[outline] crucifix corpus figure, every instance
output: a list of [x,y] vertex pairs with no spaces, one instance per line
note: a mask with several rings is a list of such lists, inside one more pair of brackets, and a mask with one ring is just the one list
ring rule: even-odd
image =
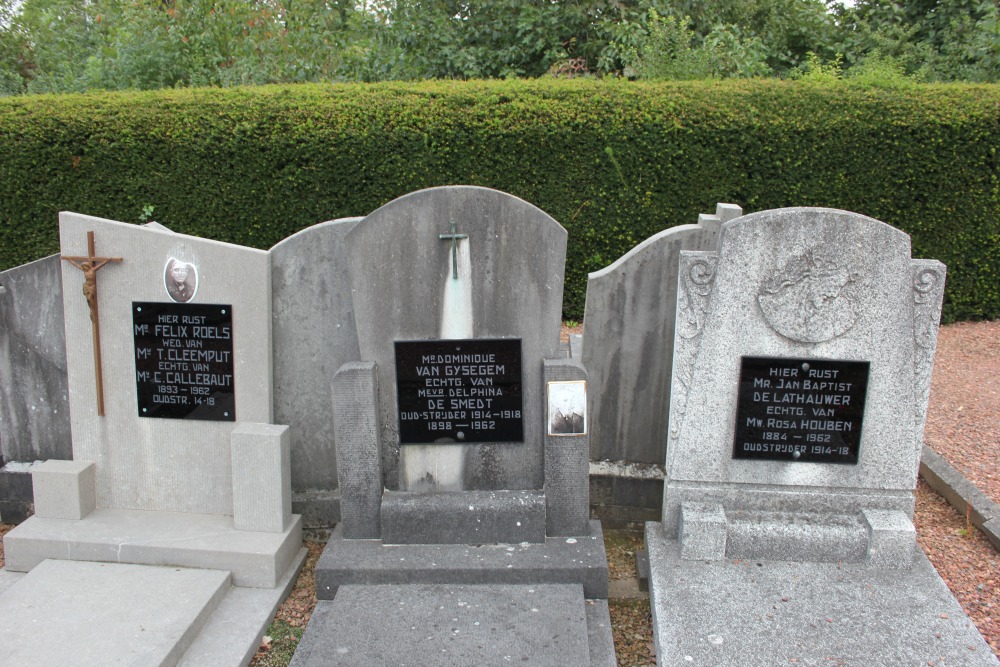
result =
[[68,262],[82,271],[84,275],[83,293],[88,303],[92,325],[97,403],[97,411],[99,416],[104,416],[103,387],[97,292],[96,272],[109,263],[122,261],[121,257],[99,257],[95,256],[94,232],[90,230],[87,234],[88,250],[88,256],[61,256],[61,259]]

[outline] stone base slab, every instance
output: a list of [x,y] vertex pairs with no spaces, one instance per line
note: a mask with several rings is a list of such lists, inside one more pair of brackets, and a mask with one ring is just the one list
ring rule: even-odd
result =
[[860,516],[838,515],[812,515],[801,513],[753,513],[727,512],[727,532],[725,556],[731,558],[821,562],[861,562],[865,560],[868,543],[868,535]]
[[911,569],[873,568],[865,564],[801,563],[754,560],[690,561],[681,559],[678,541],[668,538],[660,522],[646,523],[646,543],[649,555],[651,606],[657,661],[660,665],[737,665],[749,667],[794,664],[879,665],[885,667],[935,664],[974,667],[997,667],[1000,663],[921,551],[916,549]]
[[274,589],[230,587],[231,574],[224,571],[76,561],[46,560],[27,574],[0,571],[0,621],[5,629],[5,640],[0,649],[0,664],[31,667],[74,665],[177,665],[185,667],[212,665],[248,665],[280,603],[288,594],[308,554],[303,547]]
[[585,601],[580,584],[500,584],[484,585],[412,584],[408,585],[348,585],[341,588],[335,600],[320,600],[291,663],[292,667],[311,667],[345,665],[536,665],[540,666],[587,665],[615,665],[615,656],[606,601]]
[[107,509],[97,509],[82,520],[54,519],[32,517],[9,532],[3,540],[7,568],[14,571],[29,571],[47,558],[152,565],[165,565],[231,571],[235,587],[275,588],[302,546],[301,518],[295,514],[289,527],[282,533],[239,531],[234,528],[231,516]]
[[201,667],[209,665],[248,665],[257,651],[265,632],[276,614],[278,607],[290,593],[307,557],[307,549],[301,548],[275,588],[256,588],[232,587],[178,663],[178,667]]
[[669,538],[677,538],[682,503],[696,503],[704,505],[720,505],[726,513],[743,512],[750,514],[792,514],[822,516],[860,516],[863,510],[889,510],[902,512],[909,518],[913,517],[914,501],[912,490],[843,489],[833,490],[823,487],[729,484],[694,481],[674,480],[664,484],[662,522]]
[[545,494],[540,491],[472,491],[428,493],[385,492],[382,497],[380,522],[383,542],[387,544],[506,544],[526,542],[543,543],[546,536],[546,517]]
[[229,572],[54,560],[45,560],[0,596],[0,623],[4,629],[4,641],[0,649],[0,664],[38,667],[78,664],[103,665],[175,665],[230,588],[231,578]]
[[341,525],[335,529],[316,565],[317,599],[334,599],[340,586],[355,584],[515,584],[573,583],[582,585],[587,599],[607,599],[608,566],[600,522],[590,521],[590,536],[549,538],[540,544],[525,543],[500,545],[385,545],[379,540],[360,540],[344,539]]
[[725,511],[721,505],[684,502],[681,506],[678,534],[682,558],[686,560],[753,559],[800,562],[853,563],[865,562],[872,567],[910,567],[916,542],[916,531],[909,516],[898,510],[865,509],[856,515],[820,514],[781,512]]

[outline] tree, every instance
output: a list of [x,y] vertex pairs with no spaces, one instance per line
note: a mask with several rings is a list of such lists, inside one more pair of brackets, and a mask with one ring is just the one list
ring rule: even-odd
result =
[[906,73],[924,80],[939,81],[1000,81],[1000,5],[997,0],[860,0],[851,8],[839,7],[836,16],[841,32],[841,49],[848,67],[859,65],[869,58],[891,59],[900,65]]

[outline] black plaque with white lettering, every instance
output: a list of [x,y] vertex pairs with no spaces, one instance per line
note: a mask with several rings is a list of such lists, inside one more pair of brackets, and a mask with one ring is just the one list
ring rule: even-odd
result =
[[521,339],[475,339],[471,340],[444,340],[396,341],[395,347],[400,443],[440,443],[523,442],[521,351]]
[[870,365],[867,361],[837,361],[814,359],[743,357],[742,362],[733,453],[733,459],[777,460],[782,461],[857,464]]
[[232,305],[132,302],[138,409],[138,416],[177,419],[227,421],[235,421],[235,408]]

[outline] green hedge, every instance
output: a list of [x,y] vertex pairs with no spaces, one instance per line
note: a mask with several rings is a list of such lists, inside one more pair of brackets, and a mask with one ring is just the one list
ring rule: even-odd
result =
[[644,84],[616,81],[442,82],[295,86],[0,98],[0,268],[8,268],[57,251],[57,210],[68,210],[137,223],[145,204],[155,205],[154,218],[176,231],[263,248],[308,225],[332,218],[364,214],[409,191],[444,184],[473,184],[497,188],[531,201],[561,222],[570,231],[565,316],[581,317],[588,272],[604,267],[646,237],[669,226],[690,223],[720,202],[738,203],[748,212],[785,206],[826,206],[856,211],[888,222],[913,235],[913,256],[941,259],[950,267],[944,319],[1000,318],[1000,86],[914,86],[894,89],[773,80]]

